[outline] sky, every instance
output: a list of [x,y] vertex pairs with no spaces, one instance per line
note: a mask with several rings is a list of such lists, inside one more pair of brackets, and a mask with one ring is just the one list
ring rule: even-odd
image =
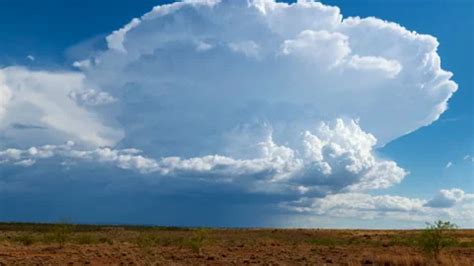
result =
[[65,219],[80,223],[149,224],[183,226],[387,228],[415,228],[437,219],[450,220],[463,227],[474,227],[474,102],[473,90],[474,4],[467,0],[443,1],[381,1],[369,0],[284,3],[271,0],[235,1],[119,1],[0,0],[0,184],[0,221],[52,222]]

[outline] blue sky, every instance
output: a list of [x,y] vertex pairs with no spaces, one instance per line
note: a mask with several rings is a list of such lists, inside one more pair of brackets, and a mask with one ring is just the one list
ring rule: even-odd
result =
[[[473,87],[474,7],[472,1],[322,1],[324,5],[338,6],[343,16],[373,17],[397,23],[408,30],[437,37],[441,69],[451,72],[458,89],[448,101],[449,108],[437,120],[429,115],[435,109],[431,93],[418,93],[418,84],[424,82],[440,95],[446,95],[454,88],[443,81],[435,85],[404,73],[409,69],[420,77],[427,72],[417,72],[417,53],[410,50],[413,44],[421,51],[432,44],[432,40],[418,40],[405,44],[399,27],[383,42],[384,31],[375,22],[359,31],[343,24],[338,30],[324,24],[334,10],[316,8],[307,16],[320,24],[314,30],[288,12],[286,25],[297,25],[298,32],[277,25],[268,32],[266,26],[253,27],[261,18],[245,8],[224,4],[212,11],[182,7],[167,17],[148,19],[126,31],[124,40],[110,34],[156,6],[174,1],[124,0],[114,1],[0,0],[0,63],[10,95],[0,125],[0,170],[0,220],[53,221],[66,218],[80,222],[167,224],[172,225],[369,227],[416,227],[435,218],[451,219],[463,226],[472,227],[474,188],[474,104]],[[339,145],[368,171],[355,173],[347,170],[345,158],[312,160],[298,157],[304,153],[295,139],[305,131],[328,146],[320,151]],[[369,61],[378,66],[374,73],[350,72],[354,66],[367,70],[362,64]],[[285,58],[267,59],[279,41]],[[333,69],[338,60],[348,63],[341,72],[325,74],[324,69]],[[317,53],[321,46],[310,46],[319,42],[342,48]],[[42,92],[46,103],[30,95],[20,91]],[[57,114],[45,105],[62,107],[64,114]],[[20,159],[6,152],[10,147],[22,154]],[[373,171],[377,176],[370,185],[364,182]],[[236,8],[238,12],[224,20],[229,8]],[[324,86],[340,88],[342,94],[334,94]],[[359,46],[367,38],[377,39],[381,41]],[[87,58],[92,66],[73,64]],[[57,74],[46,79],[36,71]],[[372,144],[367,133],[376,137],[379,145]],[[330,165],[334,173],[326,174],[324,163]],[[329,129],[311,124],[327,123]],[[254,84],[251,73],[259,73]],[[234,21],[242,21],[242,27],[235,26]],[[316,93],[307,93],[310,84]],[[54,156],[40,155],[51,150]],[[65,104],[63,99],[73,99],[71,104]],[[257,143],[263,150],[253,151]],[[436,98],[439,104],[448,98]],[[2,102],[0,98],[0,120],[2,116]],[[126,149],[140,149],[140,154]],[[257,171],[262,164],[269,168]],[[34,146],[39,152],[28,152]],[[49,150],[42,145],[56,146]],[[395,55],[385,51],[398,50]]]

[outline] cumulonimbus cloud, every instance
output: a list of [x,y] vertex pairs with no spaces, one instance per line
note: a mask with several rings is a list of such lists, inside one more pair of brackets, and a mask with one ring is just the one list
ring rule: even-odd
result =
[[[446,108],[447,101],[457,86],[450,78],[452,74],[441,69],[439,57],[436,52],[438,44],[434,37],[409,31],[399,25],[374,18],[342,18],[338,8],[307,1],[291,5],[269,1],[194,1],[156,7],[153,11],[132,22],[108,37],[109,50],[99,54],[92,60],[98,63],[84,71],[105,90],[132,90],[135,98],[145,96],[161,99],[163,116],[172,116],[186,123],[199,119],[195,113],[215,123],[211,126],[222,131],[243,119],[261,118],[284,127],[291,125],[301,128],[321,120],[330,120],[343,116],[359,119],[362,127],[377,138],[380,145],[434,121]],[[211,105],[225,113],[206,110],[198,105]],[[120,79],[106,78],[120,72]],[[183,101],[191,101],[191,105],[182,106]]]
[[[437,51],[438,42],[434,37],[410,31],[400,25],[375,18],[343,17],[338,8],[311,1],[300,1],[293,4],[279,3],[272,0],[233,1],[193,0],[158,6],[148,13],[110,34],[106,39],[108,48],[74,64],[79,70],[75,72],[59,72],[33,71],[17,67],[0,69],[0,117],[1,143],[0,164],[14,164],[18,167],[34,167],[36,161],[46,158],[65,158],[83,161],[97,161],[136,171],[155,178],[179,177],[238,185],[249,191],[298,195],[302,199],[385,188],[401,182],[407,172],[392,161],[378,158],[374,149],[401,136],[433,122],[446,110],[448,100],[457,88],[451,73],[442,69]],[[37,125],[41,129],[13,127],[14,125]],[[60,145],[70,139],[77,145]],[[415,201],[417,208],[424,202]]]
[[[101,146],[116,144],[120,141],[141,146],[139,140],[157,141],[163,144],[182,141],[196,143],[205,136],[219,142],[219,147],[225,146],[221,137],[242,124],[258,121],[268,123],[276,136],[286,141],[321,121],[329,121],[343,117],[357,119],[364,130],[375,136],[380,145],[434,121],[446,108],[448,99],[458,86],[450,79],[451,73],[441,69],[439,56],[436,52],[438,44],[434,37],[409,31],[397,24],[373,18],[343,18],[338,8],[310,1],[289,4],[266,1],[187,1],[160,6],[108,36],[108,51],[97,51],[95,56],[75,65],[83,69],[83,73],[57,73],[56,77],[69,86],[62,89],[79,104],[97,106],[118,101],[119,109],[102,119],[90,119],[99,112],[92,109],[90,114],[74,117],[75,122],[104,123],[113,118],[128,132],[121,138],[96,130],[101,136],[78,137],[70,136],[75,140]],[[42,91],[32,85],[54,84],[55,80],[46,74],[11,68],[3,70],[3,87],[8,86],[17,102],[29,98],[28,93]],[[42,92],[54,105],[67,100],[52,97],[52,92]],[[47,110],[41,119],[46,121],[53,111]],[[36,84],[24,84],[28,75]],[[193,144],[186,153],[195,153]],[[14,120],[27,119],[24,114]]]

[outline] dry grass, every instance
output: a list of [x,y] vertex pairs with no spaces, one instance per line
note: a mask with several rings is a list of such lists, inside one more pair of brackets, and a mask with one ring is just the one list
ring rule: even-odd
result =
[[144,265],[231,265],[254,264],[281,265],[436,265],[474,265],[474,230],[454,230],[451,235],[457,240],[455,245],[442,250],[437,258],[431,257],[422,251],[417,243],[422,231],[357,230],[249,229],[245,230],[225,229],[202,229],[167,227],[109,226],[54,224],[0,224],[0,264],[11,265],[17,264],[64,265],[71,263],[78,265],[90,264],[97,265],[118,265],[122,263]]

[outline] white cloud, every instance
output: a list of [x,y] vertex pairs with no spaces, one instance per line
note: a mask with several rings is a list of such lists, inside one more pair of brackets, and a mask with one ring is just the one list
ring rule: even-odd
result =
[[474,156],[469,155],[465,155],[463,158],[464,161],[469,161],[474,162]]
[[138,19],[133,19],[130,23],[124,26],[124,28],[115,31],[110,35],[106,38],[108,45],[109,49],[112,49],[123,53],[127,53],[124,47],[125,36],[127,32],[136,27],[140,24],[140,20]]
[[[363,129],[376,137],[381,145],[434,121],[447,107],[447,101],[458,86],[450,80],[451,74],[441,69],[439,56],[436,52],[438,44],[434,37],[409,31],[397,24],[373,18],[343,18],[338,8],[307,1],[290,4],[267,1],[186,1],[156,7],[150,12],[115,31],[107,37],[108,51],[98,51],[94,57],[75,63],[85,73],[61,73],[64,78],[74,80],[76,88],[66,88],[76,100],[95,106],[116,99],[119,107],[92,111],[74,107],[74,114],[46,115],[39,119],[49,126],[69,135],[87,126],[94,129],[78,134],[86,143],[98,145],[113,145],[121,140],[129,146],[163,152],[170,155],[192,155],[203,152],[218,153],[226,145],[222,138],[235,128],[253,121],[265,121],[273,127],[275,138],[285,142],[295,138],[295,134],[309,129],[321,121],[329,121],[342,117],[359,120]],[[10,85],[19,86],[22,78],[13,72],[27,73],[11,67],[8,71]],[[194,144],[173,150],[167,146],[177,142]],[[51,79],[36,80],[35,86],[46,88]],[[201,143],[205,138],[219,147],[209,147],[208,143]],[[148,143],[160,143],[168,147],[151,147]],[[117,126],[121,126],[125,132],[123,140]],[[33,97],[17,95],[15,99],[26,102],[20,98]],[[39,73],[31,72],[32,77],[38,77]],[[67,121],[75,121],[77,128],[72,125]],[[55,78],[59,78],[59,73],[51,73]],[[391,127],[386,127],[386,121],[390,121]]]
[[196,44],[196,50],[201,52],[203,51],[205,51],[209,50],[213,48],[213,46],[207,43],[202,41],[198,41]]
[[77,68],[80,69],[85,69],[89,67],[90,67],[91,63],[92,62],[88,59],[84,60],[78,61],[73,62],[72,66]]
[[31,159],[25,159],[27,160],[22,160],[15,163],[15,165],[24,166],[26,167],[31,166],[35,164],[35,160]]
[[426,206],[436,208],[447,208],[451,207],[460,202],[474,200],[474,194],[465,193],[463,190],[459,189],[448,189],[450,190],[443,189],[445,190],[440,190],[438,194],[432,199],[426,203]]
[[70,141],[63,145],[47,145],[36,147],[31,147],[25,150],[15,149],[9,149],[0,151],[0,164],[12,164],[27,167],[33,166],[38,160],[56,157],[60,160],[67,159],[75,159],[93,162],[111,163],[122,169],[132,169],[145,173],[156,168],[157,166],[155,161],[139,155],[140,151],[132,149],[115,150],[105,147],[92,150],[77,150],[73,148],[75,144],[71,141]]
[[394,60],[388,60],[384,58],[379,57],[369,56],[362,57],[355,55],[348,61],[348,66],[358,70],[373,71],[377,72],[378,70],[382,74],[386,74],[390,77],[394,77],[400,73],[402,67],[398,61]]
[[240,42],[233,42],[229,43],[229,48],[233,51],[237,53],[241,53],[246,56],[248,57],[252,57],[258,59],[259,55],[259,46],[253,41],[244,41]]
[[348,43],[348,37],[338,32],[319,31],[305,30],[300,33],[296,39],[292,40],[286,40],[283,42],[282,49],[283,54],[288,55],[295,55],[300,57],[304,60],[308,60],[317,66],[322,67],[331,67],[336,66],[339,64],[350,54],[351,50]]
[[299,213],[320,216],[324,216],[344,218],[375,219],[383,218],[386,219],[408,221],[419,221],[424,222],[439,219],[446,219],[459,221],[465,224],[467,223],[472,224],[472,219],[474,216],[474,194],[470,194],[458,189],[453,189],[449,190],[441,190],[438,196],[428,201],[424,199],[387,195],[374,195],[359,193],[345,193],[330,195],[323,198],[303,198],[293,202],[281,203],[282,207]]
[[[83,74],[72,72],[56,72],[34,71],[18,67],[9,67],[0,70],[0,93],[7,96],[1,98],[0,107],[3,117],[0,121],[0,129],[7,140],[1,144],[10,143],[23,146],[50,143],[59,143],[69,139],[73,139],[89,145],[113,145],[121,136],[120,130],[109,127],[103,124],[99,115],[77,105],[75,101],[71,99],[70,95],[78,91],[84,91],[86,86]],[[48,128],[39,132],[29,133],[35,135],[34,137],[25,133],[20,132],[12,126],[16,124],[32,124]],[[105,93],[100,93],[93,97],[83,97],[80,99],[98,102],[107,98]],[[4,107],[8,102],[8,108]]]
[[450,168],[453,164],[450,160],[446,165],[445,168]]
[[85,89],[77,91],[72,91],[69,93],[69,97],[77,103],[81,105],[97,106],[110,104],[116,101],[116,99],[107,93],[98,91],[93,89]]
[[306,197],[287,206],[296,211],[303,212],[314,212],[319,215],[328,214],[332,216],[345,216],[349,217],[354,216],[354,212],[360,212],[366,215],[377,215],[378,213],[393,212],[403,212],[418,211],[423,208],[423,206],[426,201],[418,199],[411,199],[403,197],[386,195],[374,196],[368,194],[356,193],[343,193],[341,194],[329,195],[323,198],[310,199]]
[[0,74],[0,124],[6,111],[6,107],[9,102],[11,99],[11,94],[12,94],[10,89],[4,82],[5,78],[3,73],[1,71]]
[[[178,120],[189,127],[198,122],[202,130],[192,130],[193,135],[179,134],[180,140],[171,132],[161,132],[174,141],[197,142],[213,130],[216,144],[219,137],[240,124],[257,120],[266,121],[274,127],[276,136],[295,127],[297,133],[306,130],[308,126],[322,121],[346,117],[359,120],[364,130],[374,135],[382,145],[432,122],[447,108],[447,101],[458,86],[450,78],[452,74],[441,69],[439,56],[436,52],[438,44],[434,37],[409,31],[398,24],[372,18],[342,18],[338,8],[325,6],[319,3],[301,2],[294,4],[276,3],[272,1],[192,1],[160,6],[108,36],[109,50],[100,52],[92,59],[99,62],[85,70],[87,79],[116,98],[130,97],[138,101],[145,98],[154,105],[142,103],[141,110],[143,115],[140,120],[125,116],[122,123],[136,131],[127,133],[130,137],[127,142],[144,149],[133,134],[139,134],[141,139],[154,137],[147,133],[166,128],[171,129]],[[121,108],[130,112],[136,107],[134,100],[123,98]],[[386,121],[390,121],[391,127],[386,127]],[[175,117],[170,122],[167,117]]]
[[99,148],[92,150],[78,150],[73,148],[73,143],[58,146],[49,145],[38,147],[32,147],[26,150],[8,149],[0,152],[0,162],[25,166],[32,166],[37,160],[55,157],[77,159],[92,162],[100,162],[112,164],[123,169],[130,169],[145,173],[158,173],[161,177],[172,176],[179,176],[183,178],[198,178],[212,182],[242,183],[247,190],[278,193],[294,193],[308,195],[319,195],[332,192],[347,191],[361,191],[369,189],[385,188],[400,182],[406,174],[404,170],[400,168],[393,162],[379,159],[374,156],[372,149],[376,142],[373,136],[362,131],[354,121],[346,122],[338,120],[332,125],[322,124],[315,133],[305,132],[302,136],[301,149],[297,150],[275,144],[270,136],[257,146],[258,157],[250,159],[240,159],[219,155],[210,155],[185,159],[178,157],[167,157],[157,160],[142,156],[140,151],[133,149],[120,150],[108,148]]

